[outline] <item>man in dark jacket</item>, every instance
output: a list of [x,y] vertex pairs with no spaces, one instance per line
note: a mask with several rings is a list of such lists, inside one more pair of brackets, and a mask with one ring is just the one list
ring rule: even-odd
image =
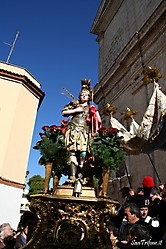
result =
[[154,237],[155,234],[152,226],[151,225],[151,224],[145,222],[141,217],[140,212],[140,208],[134,203],[126,203],[125,207],[124,208],[124,214],[127,221],[126,225],[122,228],[120,228],[119,239],[122,243],[127,243],[129,235],[129,231],[131,227],[135,224],[139,224],[145,226],[148,230],[151,236]]

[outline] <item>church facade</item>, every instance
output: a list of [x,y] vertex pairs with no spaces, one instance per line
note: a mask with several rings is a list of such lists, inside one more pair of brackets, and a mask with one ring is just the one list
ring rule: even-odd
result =
[[[102,0],[91,28],[91,33],[97,35],[97,39],[99,50],[98,74],[99,82],[95,85],[94,96],[95,102],[98,106],[100,113],[102,114],[107,103],[117,107],[117,111],[113,116],[122,121],[124,126],[129,130],[130,120],[122,120],[127,107],[136,110],[135,120],[140,124],[141,121],[153,92],[153,84],[144,84],[143,77],[143,73],[148,66],[160,69],[162,76],[159,82],[162,92],[166,94],[166,70],[165,66],[166,62],[166,10],[166,2],[163,0],[155,0],[151,1],[147,0],[116,0],[110,1],[106,0]],[[135,189],[142,185],[142,181],[145,175],[149,175],[153,177],[156,186],[158,186],[159,182],[166,183],[165,167],[166,153],[165,151],[156,150],[150,154],[128,155],[125,166],[121,166],[119,170],[111,176],[110,181],[109,195],[113,198],[119,199],[119,189],[125,186],[130,186]],[[110,127],[110,117],[102,115],[103,126]]]

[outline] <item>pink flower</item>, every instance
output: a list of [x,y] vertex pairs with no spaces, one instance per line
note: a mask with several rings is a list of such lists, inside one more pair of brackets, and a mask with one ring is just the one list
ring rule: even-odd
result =
[[120,131],[116,128],[112,128],[108,130],[110,133],[118,133]]
[[102,127],[97,130],[100,132],[107,132],[107,129],[104,127]]
[[41,128],[45,131],[49,129],[49,126],[44,126]]
[[52,130],[56,131],[57,130],[57,126],[56,125],[52,125],[51,127],[50,125],[50,130]]

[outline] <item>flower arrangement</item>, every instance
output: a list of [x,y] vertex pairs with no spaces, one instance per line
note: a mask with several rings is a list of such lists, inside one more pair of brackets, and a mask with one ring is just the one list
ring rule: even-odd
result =
[[126,154],[120,146],[120,142],[121,138],[118,134],[118,130],[115,128],[105,129],[107,128],[100,128],[91,142],[90,146],[91,154],[93,157],[94,163],[93,161],[94,166],[94,170],[93,171],[96,178],[100,178],[102,175],[103,169],[110,169],[110,172],[116,170],[120,164],[124,162],[126,158]]
[[64,138],[64,134],[67,126],[67,122],[66,120],[62,120],[61,122],[61,126],[52,125],[50,126],[43,126],[42,129],[45,132],[40,132],[39,134],[41,138],[41,140],[37,142],[35,146],[33,148],[40,151],[41,156],[39,160],[39,165],[44,165],[48,162],[53,164],[52,171],[52,176],[56,175],[60,178],[62,174],[67,175],[68,171],[67,167],[68,163],[68,157],[69,159],[67,148],[65,145]]
[[[100,128],[90,142],[89,146],[90,150],[89,158],[88,156],[87,160],[88,164],[93,168],[93,175],[98,179],[102,177],[103,171],[109,169],[110,172],[116,170],[120,164],[124,162],[126,158],[126,154],[120,146],[121,137],[118,136],[118,130],[114,128],[107,129],[105,128]],[[68,175],[69,159],[69,152],[65,143],[64,135],[68,124],[66,120],[61,120],[61,126],[52,125],[50,126],[43,126],[42,129],[44,132],[39,133],[41,140],[37,142],[33,148],[40,151],[41,156],[39,160],[39,165],[44,165],[47,163],[53,163],[52,172],[52,176],[58,176],[59,178],[63,175]]]

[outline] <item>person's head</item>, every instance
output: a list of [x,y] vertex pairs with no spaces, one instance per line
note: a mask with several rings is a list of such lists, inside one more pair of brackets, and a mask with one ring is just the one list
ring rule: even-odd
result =
[[145,207],[141,207],[140,210],[140,214],[143,219],[145,219],[147,217],[148,213],[148,206],[143,206]]
[[110,222],[108,226],[108,231],[110,236],[110,240],[115,239],[118,235],[118,229],[114,222]]
[[134,203],[127,203],[124,207],[124,216],[127,220],[129,224],[133,224],[139,220],[140,218],[140,211],[138,206]]
[[10,224],[8,223],[3,223],[0,227],[0,248],[4,248],[5,247],[5,243],[4,242],[5,238],[9,237],[7,236],[12,236],[13,238],[13,231]]
[[144,188],[142,187],[138,187],[136,191],[137,196],[138,195],[142,195],[140,196],[144,195]]
[[148,213],[149,199],[145,199],[143,195],[137,195],[134,201],[134,202],[138,207],[140,211],[140,216],[144,219],[147,217]]
[[34,220],[34,221],[38,220],[38,219],[36,214],[31,212],[32,211],[25,211],[22,215],[20,219],[20,223],[24,225],[26,225],[28,221],[29,222],[30,220]]
[[124,187],[120,189],[120,192],[123,199],[128,196],[129,196],[129,192],[130,188],[128,187]]
[[3,239],[8,236],[13,235],[13,231],[10,224],[8,223],[3,223],[0,227],[0,235],[1,239]]
[[145,176],[142,182],[142,183],[144,190],[144,194],[145,198],[149,198],[150,196],[150,194],[153,187],[154,189],[154,182],[152,177],[150,176]]
[[33,213],[29,211],[26,211],[21,217],[19,224],[19,226],[18,226],[21,231],[26,235],[27,235],[32,231],[34,230],[37,224],[38,219],[36,214]]
[[134,196],[134,190],[129,187],[124,187],[120,189],[120,192],[123,199],[126,199],[124,198],[128,197]]
[[150,199],[152,202],[156,199],[160,199],[161,198],[160,193],[160,191],[155,187],[153,188],[152,189],[150,195]]
[[134,240],[139,241],[143,240],[148,241],[150,237],[148,229],[144,226],[139,224],[134,224],[129,230],[129,240]]

